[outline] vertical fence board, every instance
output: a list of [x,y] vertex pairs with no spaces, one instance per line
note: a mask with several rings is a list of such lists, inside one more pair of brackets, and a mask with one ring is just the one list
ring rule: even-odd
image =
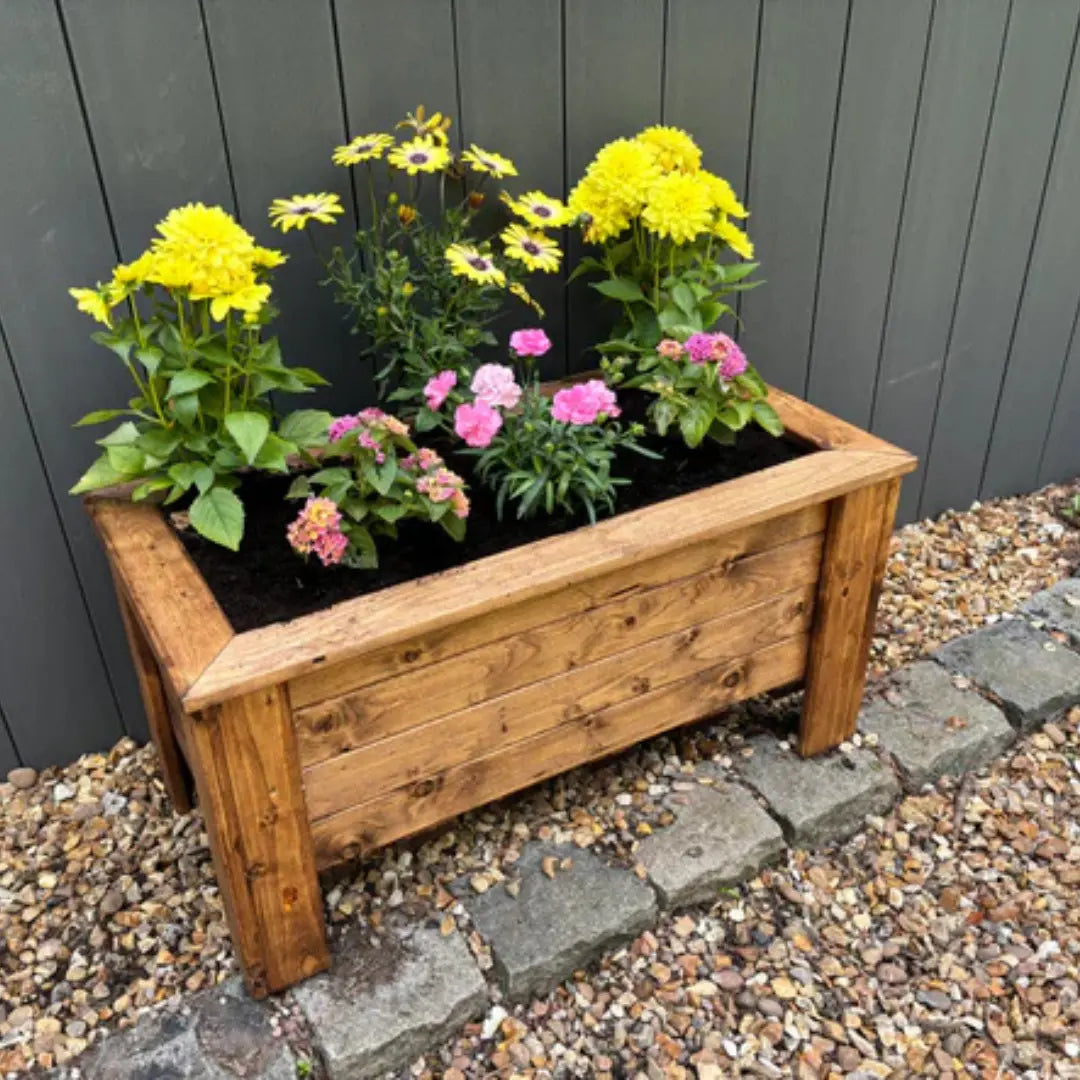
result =
[[[589,0],[588,4],[569,0],[565,4],[565,72],[567,184],[572,189],[598,148],[614,138],[634,135],[638,130],[661,121],[662,107],[664,0]],[[606,336],[614,316],[582,278],[568,287],[568,366],[571,371],[596,366],[597,355],[586,350]],[[570,245],[572,266],[584,247],[575,236]]]
[[748,192],[749,226],[765,285],[744,295],[740,312],[745,322],[743,341],[752,361],[769,380],[800,396],[805,390],[816,279],[848,7],[847,0],[817,0],[813,3],[764,0]]
[[892,0],[855,0],[852,12],[820,266],[818,298],[810,360],[808,396],[811,401],[862,427],[867,425],[871,414],[880,342],[929,27],[931,0],[909,0],[901,5]]
[[[129,732],[145,733],[142,710],[104,557],[79,501],[64,494],[93,458],[93,431],[71,431],[72,422],[89,409],[124,400],[131,394],[121,366],[114,356],[87,340],[93,324],[76,310],[66,290],[69,285],[90,283],[107,272],[115,256],[58,19],[51,5],[0,5],[0,129],[11,148],[0,160],[0,314],[31,422],[37,435],[49,484],[57,494],[62,520],[120,709]],[[121,731],[104,672],[94,676],[88,654],[82,674],[75,673],[84,660],[72,658],[70,677],[65,659],[50,650],[37,652],[34,664],[18,673],[16,688],[39,676],[45,685],[57,668],[82,691],[74,714],[37,720],[65,757],[107,742]],[[44,599],[32,605],[41,618],[55,614]]]
[[1077,332],[1077,323],[1075,315],[1071,339],[1065,362],[1062,380],[1054,405],[1045,442],[1040,459],[1037,480],[1039,485],[1070,479],[1080,474],[1080,439],[1077,434],[1080,430],[1080,336]]
[[5,775],[20,763],[15,747],[8,729],[2,707],[0,707],[0,773]]
[[[56,512],[6,348],[0,338],[0,430],[4,432],[3,481],[5,512],[0,515],[0,552],[4,569],[0,577],[0,688],[5,720],[24,761],[38,768],[108,744],[123,734],[102,663],[102,659]],[[6,758],[7,733],[0,722],[0,771]]]
[[1071,83],[1064,106],[1044,204],[1010,354],[979,497],[1016,494],[1031,489],[1037,485],[1039,464],[1070,343],[1080,287],[1080,235],[1078,229],[1077,194],[1080,189],[1080,66],[1074,57]]
[[704,166],[729,180],[739,195],[743,198],[748,161],[758,24],[762,0],[669,0],[664,89],[664,123],[688,129],[702,147]]
[[[1010,0],[954,0],[936,7],[909,172],[907,188],[882,341],[877,389],[872,414],[872,430],[925,459],[930,439],[936,398],[990,115]],[[917,515],[923,465],[903,482],[898,519],[907,522]]]
[[206,0],[205,11],[240,218],[262,243],[287,251],[290,261],[274,272],[275,302],[284,315],[277,320],[286,361],[314,368],[331,381],[331,387],[303,397],[276,394],[277,405],[284,410],[322,405],[353,411],[371,397],[370,364],[360,358],[358,339],[348,334],[346,309],[334,303],[332,290],[318,283],[325,275],[308,236],[296,229],[285,236],[270,227],[267,214],[271,199],[310,192],[336,191],[348,210],[336,227],[309,223],[310,233],[320,251],[328,252],[333,243],[349,244],[355,223],[348,170],[331,164],[332,149],[346,140],[335,40],[329,0]]
[[949,507],[964,507],[977,495],[1009,341],[1012,334],[1065,85],[1078,16],[1077,0],[1044,0],[1038,4],[1016,3],[1012,9],[997,96],[948,350],[919,513],[933,515]]
[[[537,189],[558,197],[564,196],[561,0],[534,0],[526,6],[514,0],[458,0],[456,9],[462,140],[510,156],[520,175],[503,182],[488,181],[483,188],[491,204],[502,187],[516,194]],[[542,369],[545,377],[556,377],[564,372],[566,337],[566,291],[561,275],[533,274],[526,285],[546,311],[543,324],[555,346]],[[512,300],[507,315],[495,328],[500,337],[499,360],[505,356],[503,340],[506,328],[535,324],[536,316]],[[493,210],[487,220],[500,221]]]
[[214,93],[209,56],[198,0],[173,0],[169,3],[148,3],[143,0],[97,0],[93,3],[61,0],[76,71],[82,87],[89,123],[123,259],[131,259],[147,246],[154,224],[172,207],[193,201],[219,204],[234,211],[224,144]]

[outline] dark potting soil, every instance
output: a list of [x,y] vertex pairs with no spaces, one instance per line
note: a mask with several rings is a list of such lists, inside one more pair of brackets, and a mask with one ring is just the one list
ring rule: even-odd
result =
[[[245,479],[239,491],[246,513],[245,537],[237,554],[206,541],[187,528],[178,534],[237,633],[315,612],[339,602],[587,525],[586,517],[541,517],[519,522],[509,509],[503,522],[496,520],[493,494],[478,482],[468,485],[472,505],[465,541],[457,544],[438,527],[417,520],[400,523],[398,540],[377,537],[380,565],[375,571],[323,566],[313,557],[306,561],[295,554],[285,540],[286,528],[303,504],[283,498],[291,479],[284,477],[255,476]],[[623,513],[797,458],[810,451],[785,439],[776,439],[755,426],[740,432],[734,446],[722,447],[710,441],[693,451],[676,438],[646,437],[642,444],[665,454],[656,461],[631,453],[621,453],[612,474],[630,478],[632,483],[619,489],[617,511]],[[468,479],[473,458],[447,453],[448,466]],[[430,437],[426,443],[444,452]]]

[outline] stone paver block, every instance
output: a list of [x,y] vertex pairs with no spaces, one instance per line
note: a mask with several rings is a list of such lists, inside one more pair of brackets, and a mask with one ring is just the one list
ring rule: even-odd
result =
[[335,950],[332,970],[300,984],[291,991],[307,1019],[324,1060],[329,1080],[362,1080],[405,1067],[430,1048],[456,1032],[464,1024],[484,1012],[487,1006],[487,986],[461,934],[442,935],[438,928],[417,926],[390,930],[375,940],[361,930],[345,936]]
[[934,653],[934,659],[948,668],[966,676],[998,698],[1011,722],[1024,731],[1032,730],[1064,709],[1080,701],[1080,656],[1022,620],[1017,619],[1000,622],[948,643]]
[[1033,618],[1039,620],[1051,629],[1065,633],[1074,645],[1080,645],[1080,578],[1066,578],[1049,589],[1036,594],[1020,609]]
[[886,813],[900,793],[899,785],[891,769],[869,751],[857,750],[849,754],[836,753],[809,759],[800,758],[794,751],[782,749],[774,736],[759,736],[749,741],[755,753],[740,764],[741,774],[766,800],[778,817],[790,842],[809,847],[826,845],[845,838],[860,829],[866,816]]
[[996,759],[1015,738],[1015,733],[1001,710],[974,691],[957,689],[949,672],[932,661],[921,661],[902,669],[864,704],[859,720],[860,730],[877,735],[881,746],[892,755],[907,783],[915,788],[935,782],[944,774],[960,774],[980,767]]
[[664,907],[684,906],[716,899],[718,888],[734,884],[753,876],[763,866],[785,850],[784,833],[748,790],[736,784],[722,783],[715,786],[699,786],[686,794],[685,804],[671,803],[677,819],[673,825],[659,830],[642,842],[638,854],[640,862],[644,865]]
[[[517,865],[520,873],[520,892],[516,898],[499,886],[481,895],[462,896],[476,928],[491,946],[496,973],[505,993],[511,1000],[524,1000],[543,993],[608,950],[630,940],[653,924],[658,914],[653,890],[625,869],[609,867],[600,858],[584,849],[528,844]],[[572,865],[549,878],[542,870],[544,858],[553,856],[559,860],[572,859]]]
[[289,1047],[271,1031],[271,1006],[250,999],[238,979],[227,984],[186,999],[174,1000],[141,1018],[134,1027],[110,1036],[76,1063],[79,1075],[89,1080],[296,1080],[298,1063]]

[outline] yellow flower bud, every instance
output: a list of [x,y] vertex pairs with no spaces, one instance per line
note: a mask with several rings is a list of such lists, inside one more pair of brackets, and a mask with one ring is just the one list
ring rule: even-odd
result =
[[381,318],[383,318],[387,316],[389,312],[388,306],[383,305],[379,305],[376,310],[376,315]]
[[415,291],[415,287],[411,282],[407,281],[402,286],[402,295],[407,298],[413,295]]
[[398,218],[400,223],[403,227],[407,227],[413,223],[417,216],[417,212],[415,208],[406,204],[402,204],[398,209]]

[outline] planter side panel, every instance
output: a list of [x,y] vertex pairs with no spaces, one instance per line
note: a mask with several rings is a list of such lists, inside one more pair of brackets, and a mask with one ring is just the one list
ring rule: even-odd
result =
[[[779,519],[767,527],[757,526],[537,598],[496,610],[427,639],[415,639],[292,682],[290,688],[302,765],[308,767],[375,741],[624,650],[703,620],[742,608],[818,579],[826,513],[822,504]],[[337,692],[320,700],[312,697],[329,689]]]
[[659,733],[709,715],[729,704],[799,680],[805,671],[809,634],[803,633],[739,658],[699,670],[693,675],[595,712],[588,712],[530,738],[497,748],[485,755],[312,822],[316,861],[321,869],[357,857],[400,838],[419,832],[464,812],[591,761],[597,760]]

